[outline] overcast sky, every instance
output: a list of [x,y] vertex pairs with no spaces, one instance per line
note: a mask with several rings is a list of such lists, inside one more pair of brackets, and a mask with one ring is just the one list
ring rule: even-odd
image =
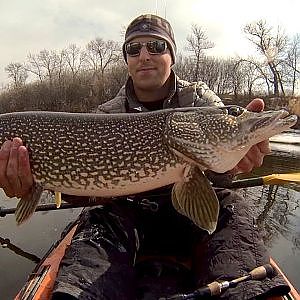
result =
[[121,29],[129,24],[132,19],[141,14],[148,13],[156,13],[167,18],[173,27],[179,50],[183,49],[187,35],[191,32],[192,23],[198,24],[207,34],[210,40],[215,43],[215,47],[210,54],[226,56],[245,55],[252,53],[254,49],[241,30],[245,24],[263,18],[271,25],[275,27],[280,26],[285,29],[286,33],[291,36],[300,33],[300,0],[292,0],[190,0],[83,0],[0,0],[0,85],[7,82],[7,75],[3,69],[11,62],[25,62],[28,53],[37,53],[43,49],[52,50],[61,50],[74,42],[77,46],[84,46],[91,40],[98,37],[122,42]]

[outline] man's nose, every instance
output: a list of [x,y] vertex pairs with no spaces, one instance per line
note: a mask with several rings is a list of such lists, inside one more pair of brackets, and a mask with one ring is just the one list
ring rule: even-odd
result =
[[150,55],[145,45],[141,48],[139,58],[143,60],[148,60],[150,59]]

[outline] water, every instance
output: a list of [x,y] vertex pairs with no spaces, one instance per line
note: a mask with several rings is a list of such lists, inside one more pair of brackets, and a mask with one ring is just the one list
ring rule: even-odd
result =
[[[17,227],[14,219],[14,215],[8,215],[4,218],[0,218],[0,236],[4,239],[8,238],[12,243],[24,251],[35,255],[39,257],[43,257],[43,255],[50,247],[54,241],[58,239],[62,231],[69,222],[77,217],[81,209],[72,209],[68,210],[65,210],[53,212],[37,212],[28,222],[21,226]],[[0,282],[0,300],[12,299],[23,285],[32,269],[34,268],[35,263],[15,253],[7,248],[0,247],[0,272],[2,279]],[[1,189],[0,202],[0,206],[5,207],[15,207],[17,201],[14,199],[7,201]]]
[[[287,276],[296,288],[300,291],[300,279],[299,275],[300,261],[300,185],[289,185],[287,186],[261,187],[245,189],[241,191],[249,201],[253,202],[253,214],[257,216],[259,223],[265,230],[265,242],[272,256],[278,263]],[[80,213],[81,209],[72,209],[53,212],[38,212],[28,222],[17,228],[13,214],[0,219],[0,237],[4,239],[8,238],[12,243],[26,252],[41,257],[47,251],[50,246],[59,236],[64,227]],[[0,298],[4,300],[7,299],[12,299],[23,285],[27,277],[36,264],[34,262],[19,255],[6,247],[0,247],[0,272],[2,279],[0,282]],[[263,167],[256,170],[255,175],[264,175],[273,173],[300,172],[300,145],[275,142],[272,146],[273,153],[265,159]],[[0,189],[0,206],[5,207],[15,207],[16,203],[16,199],[7,199]],[[298,138],[300,132],[291,133]]]
[[292,129],[287,132],[271,137],[270,140],[273,143],[289,144],[300,145],[300,130],[298,129]]
[[[253,212],[258,219],[259,225],[263,228],[265,233],[264,238],[265,243],[271,254],[297,290],[300,291],[300,280],[299,276],[300,264],[300,185],[290,184],[291,185],[257,187],[245,189],[243,191],[245,197],[252,200],[253,206]],[[300,130],[295,130],[291,132],[276,136],[276,143],[271,143],[272,154],[266,157],[264,161],[263,167],[255,170],[254,175],[261,176],[276,173],[285,173],[300,172],[300,145],[298,142],[300,138]],[[289,140],[292,144],[287,143]]]

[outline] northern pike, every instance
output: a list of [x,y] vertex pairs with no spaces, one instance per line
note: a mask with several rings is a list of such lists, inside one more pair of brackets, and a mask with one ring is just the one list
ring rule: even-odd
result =
[[31,194],[19,201],[16,212],[16,220],[19,225],[32,215],[44,189],[80,196],[113,197],[135,194],[171,184],[174,184],[172,192],[172,201],[175,208],[201,228],[211,233],[216,229],[219,211],[219,202],[210,183],[203,173],[207,169],[220,173],[230,170],[243,158],[251,146],[291,127],[296,123],[297,117],[284,110],[255,113],[237,106],[223,107],[200,107],[169,109],[143,113],[100,114],[52,112],[37,111],[9,113],[0,115],[0,135],[2,141],[16,137],[20,137],[28,148],[32,172],[35,182]]

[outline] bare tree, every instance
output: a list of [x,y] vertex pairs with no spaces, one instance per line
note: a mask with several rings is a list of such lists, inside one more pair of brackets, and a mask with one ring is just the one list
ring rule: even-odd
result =
[[267,25],[266,20],[260,20],[253,23],[248,24],[244,27],[244,31],[247,35],[249,40],[255,45],[257,49],[265,58],[271,74],[272,74],[272,78],[268,79],[272,82],[274,89],[274,94],[277,98],[279,95],[279,86],[283,95],[284,95],[284,88],[282,82],[282,74],[280,73],[280,69],[283,59],[284,54],[286,49],[288,39],[286,34],[278,27],[274,34],[272,26]]
[[216,62],[215,72],[216,82],[217,87],[215,88],[218,94],[232,94],[233,92],[233,87],[232,83],[233,75],[231,68],[230,69],[231,66],[229,61],[224,59],[217,59]]
[[291,77],[292,95],[295,93],[296,81],[300,79],[300,34],[296,34],[292,40],[289,44],[287,52],[287,56],[285,61],[288,68],[287,72],[290,76]]
[[118,43],[111,40],[106,41],[101,38],[97,38],[97,39],[90,41],[87,46],[87,51],[86,58],[93,70],[99,77],[103,77],[105,71],[111,64],[115,63],[120,60],[121,55],[121,51],[120,47]]
[[44,76],[44,71],[39,61],[38,55],[30,53],[27,58],[28,62],[25,66],[26,70],[31,73],[37,76],[39,81],[39,82],[43,82],[45,75]]
[[106,41],[101,38],[97,38],[97,39],[90,41],[87,46],[86,60],[88,64],[91,68],[92,72],[91,85],[90,83],[92,95],[99,99],[101,101],[105,101],[106,95],[105,88],[106,90],[106,85],[104,75],[105,75],[105,71],[109,69],[112,65],[117,63],[120,59],[121,55],[121,48],[119,44],[111,40]]
[[8,73],[8,77],[12,79],[14,87],[17,88],[24,85],[28,76],[28,74],[26,70],[22,64],[17,62],[13,63],[11,63],[6,66],[8,67],[5,67],[5,71]]
[[241,58],[236,62],[235,67],[235,68],[241,72],[241,76],[243,77],[243,81],[244,87],[246,92],[250,98],[253,96],[254,89],[258,82],[260,83],[260,93],[261,91],[262,93],[263,89],[261,85],[265,83],[266,85],[266,90],[269,94],[270,92],[270,83],[268,79],[268,75],[266,73],[265,66],[256,59],[253,57],[250,57],[246,58]]
[[43,82],[46,78],[51,86],[54,80],[58,79],[59,81],[62,80],[62,77],[65,70],[65,54],[63,50],[58,53],[53,50],[50,51],[45,49],[36,54],[28,54],[28,61],[26,65],[26,70],[37,76],[40,82]]
[[55,71],[55,77],[58,81],[60,86],[64,85],[64,81],[66,73],[66,54],[64,50],[59,51],[54,57],[56,61],[55,66],[56,70]]
[[42,68],[44,68],[46,76],[49,79],[50,85],[52,84],[56,73],[59,60],[56,52],[54,51],[42,50],[38,55],[39,62]]
[[70,44],[64,51],[65,59],[69,69],[71,72],[72,80],[74,81],[78,75],[84,64],[86,55],[82,50],[81,48],[76,46],[75,44]]
[[193,77],[194,77],[191,71],[192,68],[193,70],[193,60],[189,57],[187,57],[183,55],[180,53],[179,52],[176,56],[176,64],[173,66],[174,70],[179,77],[182,78],[183,78],[188,81],[193,81]]
[[203,56],[201,60],[201,65],[199,71],[199,75],[198,79],[207,83],[210,88],[214,90],[217,94],[222,94],[223,92],[223,88],[220,83],[221,74],[222,72],[222,68],[221,64],[222,60],[216,57],[207,56]]
[[192,52],[194,57],[195,57],[195,67],[194,80],[197,81],[198,79],[201,61],[201,59],[204,55],[204,50],[214,47],[214,43],[208,40],[208,39],[205,32],[199,25],[193,24],[192,27],[192,32],[186,39],[188,44],[187,47],[186,47],[188,51]]

